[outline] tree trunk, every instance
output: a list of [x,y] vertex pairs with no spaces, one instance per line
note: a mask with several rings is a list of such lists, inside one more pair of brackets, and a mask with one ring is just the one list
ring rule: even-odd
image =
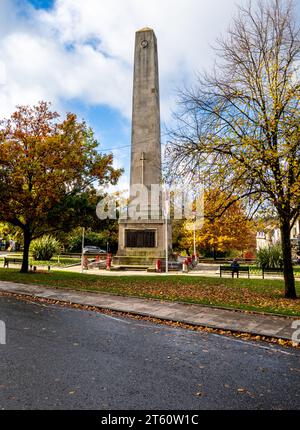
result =
[[281,222],[281,234],[283,257],[283,263],[285,286],[285,297],[288,299],[296,299],[297,297],[295,283],[295,279],[293,270],[292,255],[292,251],[290,235],[290,224],[289,220],[287,221],[285,220]]
[[28,228],[23,229],[24,243],[23,260],[21,269],[21,273],[28,273],[29,263],[29,251],[31,240],[31,236],[30,232]]

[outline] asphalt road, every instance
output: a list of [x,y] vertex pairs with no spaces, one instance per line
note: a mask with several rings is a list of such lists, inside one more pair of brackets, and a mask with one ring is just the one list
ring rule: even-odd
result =
[[27,303],[13,299],[0,297],[0,317],[7,325],[7,345],[0,345],[0,409],[36,409],[159,410],[166,409],[189,410],[222,409],[300,409],[300,351],[270,346],[264,343],[248,342],[212,334],[201,333],[155,325],[147,322],[111,317],[96,313],[53,306]]

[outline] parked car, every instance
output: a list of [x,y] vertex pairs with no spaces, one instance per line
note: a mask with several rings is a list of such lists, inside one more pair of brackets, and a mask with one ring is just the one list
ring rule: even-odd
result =
[[83,249],[83,253],[86,254],[97,255],[102,254],[106,254],[106,251],[101,249],[101,248],[94,246],[85,246]]

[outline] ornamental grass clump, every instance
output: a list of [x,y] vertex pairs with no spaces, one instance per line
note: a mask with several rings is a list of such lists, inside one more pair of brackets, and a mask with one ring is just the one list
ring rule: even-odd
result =
[[257,254],[257,266],[263,269],[269,268],[270,269],[282,269],[283,267],[283,257],[282,248],[280,244],[276,244],[276,245],[269,246],[268,248],[264,248],[259,250]]
[[59,254],[60,253],[61,245],[59,241],[53,237],[51,236],[44,236],[40,238],[33,241],[30,248],[32,256],[35,261],[50,261],[55,254]]

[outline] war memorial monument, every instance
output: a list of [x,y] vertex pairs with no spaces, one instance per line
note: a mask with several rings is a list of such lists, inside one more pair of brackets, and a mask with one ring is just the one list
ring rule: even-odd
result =
[[[166,221],[163,211],[163,202],[164,198],[160,190],[162,183],[161,160],[161,140],[160,107],[159,76],[157,40],[154,31],[148,28],[144,28],[136,33],[135,48],[133,95],[132,135],[131,154],[130,193],[126,216],[121,218],[119,222],[119,243],[118,254],[113,263],[123,265],[153,265],[157,259],[166,257],[166,248],[171,249],[172,238],[170,221]],[[146,197],[140,205],[138,215],[132,210],[137,198],[141,193],[142,188],[146,190]]]

